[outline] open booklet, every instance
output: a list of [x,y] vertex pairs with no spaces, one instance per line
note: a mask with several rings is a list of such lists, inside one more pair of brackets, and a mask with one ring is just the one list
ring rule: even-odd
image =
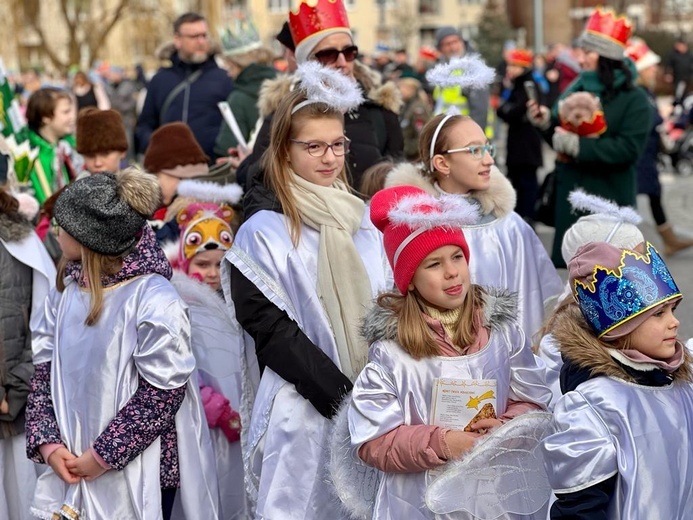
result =
[[434,380],[431,408],[430,424],[456,430],[472,431],[471,426],[482,419],[497,418],[496,380],[488,379],[451,379],[439,378]]

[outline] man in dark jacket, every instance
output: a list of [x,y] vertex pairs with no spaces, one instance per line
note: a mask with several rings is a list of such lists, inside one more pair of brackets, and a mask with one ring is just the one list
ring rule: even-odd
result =
[[174,22],[174,43],[175,50],[171,56],[171,66],[160,69],[149,83],[146,99],[137,124],[136,135],[138,153],[145,153],[152,132],[164,124],[176,121],[181,121],[187,123],[207,156],[213,161],[215,157],[213,151],[214,143],[222,122],[222,116],[217,106],[218,102],[226,100],[233,87],[232,81],[224,70],[216,64],[211,48],[207,23],[204,17],[195,13],[185,13]]
[[673,84],[674,88],[674,105],[680,104],[688,90],[688,85],[693,78],[693,55],[690,51],[687,42],[684,38],[680,38],[674,45],[674,47],[667,57],[665,80]]

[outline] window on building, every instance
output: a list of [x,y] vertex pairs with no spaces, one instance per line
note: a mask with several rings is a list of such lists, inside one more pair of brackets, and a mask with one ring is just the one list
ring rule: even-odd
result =
[[269,11],[274,12],[286,12],[290,10],[292,6],[290,0],[268,0],[268,5]]
[[440,11],[440,4],[439,0],[420,0],[419,7],[419,14],[438,14]]

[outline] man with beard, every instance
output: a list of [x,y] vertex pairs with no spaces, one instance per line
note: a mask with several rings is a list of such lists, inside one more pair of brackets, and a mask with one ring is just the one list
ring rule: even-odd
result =
[[186,122],[205,153],[213,162],[214,158],[213,147],[222,122],[222,117],[216,103],[225,101],[232,89],[232,81],[224,70],[216,64],[207,23],[204,17],[196,13],[187,13],[180,16],[173,24],[174,36],[170,57],[171,65],[160,69],[149,83],[147,94],[136,128],[137,150],[142,154],[146,149],[152,132],[164,124],[176,121]]

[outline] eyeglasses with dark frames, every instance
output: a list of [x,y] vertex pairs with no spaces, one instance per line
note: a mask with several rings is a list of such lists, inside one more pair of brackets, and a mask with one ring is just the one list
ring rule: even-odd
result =
[[303,145],[305,150],[313,157],[322,157],[326,154],[328,149],[331,149],[334,155],[338,157],[344,156],[349,150],[350,140],[345,137],[330,144],[320,141],[303,141],[292,139],[290,140],[294,143]]
[[470,153],[471,157],[476,160],[481,160],[487,152],[491,158],[494,158],[496,154],[496,150],[495,145],[491,144],[487,144],[485,145],[471,145],[466,147],[455,149],[448,150],[442,153],[448,154],[452,153],[463,152]]
[[337,49],[331,48],[320,50],[314,54],[315,59],[323,65],[330,65],[336,62],[340,54],[342,54],[347,62],[352,62],[358,57],[358,46],[352,45],[342,49]]

